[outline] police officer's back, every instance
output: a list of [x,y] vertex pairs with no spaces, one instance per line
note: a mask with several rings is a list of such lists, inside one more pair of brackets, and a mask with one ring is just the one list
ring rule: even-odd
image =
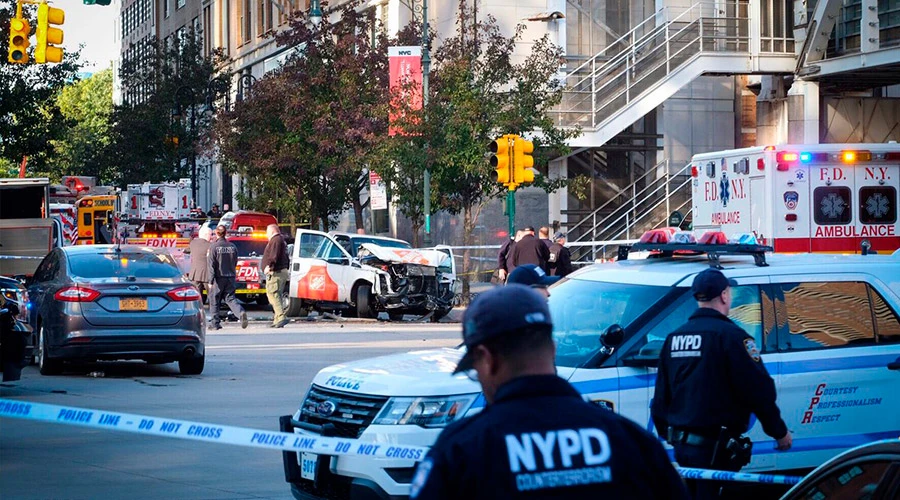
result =
[[[670,334],[662,347],[651,413],[659,435],[664,437],[673,445],[677,462],[683,466],[738,471],[749,459],[749,453],[740,457],[725,448],[731,440],[737,449],[741,434],[747,432],[751,412],[756,414],[765,432],[777,440],[777,449],[788,449],[791,445],[791,437],[776,405],[776,391],[774,382],[763,365],[754,339],[727,317],[731,302],[731,286],[738,284],[715,269],[707,269],[697,275],[691,289],[700,306],[687,323]],[[709,496],[700,491],[698,497]],[[710,483],[702,483],[701,490]]]
[[658,440],[635,424],[603,408],[586,402],[570,384],[555,374],[552,326],[546,300],[531,289],[516,283],[480,295],[467,310],[463,322],[463,338],[468,350],[455,371],[476,372],[488,404],[479,414],[456,422],[447,427],[418,469],[412,485],[412,498],[484,499],[533,498],[684,498],[687,492]]

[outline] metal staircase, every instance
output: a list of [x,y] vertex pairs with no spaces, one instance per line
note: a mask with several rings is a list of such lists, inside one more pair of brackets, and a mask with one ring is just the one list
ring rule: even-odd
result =
[[702,74],[792,73],[797,65],[793,39],[762,36],[760,28],[760,12],[760,0],[732,0],[716,2],[699,2],[689,7],[665,7],[640,23],[605,49],[566,75],[562,102],[551,114],[559,127],[580,127],[584,133],[572,142],[573,147],[600,147]]
[[573,261],[609,258],[614,255],[617,247],[587,246],[576,245],[581,242],[625,240],[637,238],[645,231],[667,225],[669,214],[676,210],[686,215],[691,210],[691,177],[688,165],[673,173],[669,173],[668,162],[662,162],[642,176],[577,223],[567,228],[569,235]]

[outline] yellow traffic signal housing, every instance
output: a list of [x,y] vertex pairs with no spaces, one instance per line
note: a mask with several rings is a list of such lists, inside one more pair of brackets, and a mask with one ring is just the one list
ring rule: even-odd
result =
[[65,14],[63,10],[51,7],[45,3],[41,3],[38,7],[37,25],[36,34],[37,42],[34,53],[34,58],[37,63],[45,63],[50,62],[57,63],[62,61],[63,53],[62,48],[56,46],[63,42],[64,35],[62,30],[51,26],[52,25],[63,25],[65,18]]
[[10,34],[8,50],[8,62],[18,64],[24,64],[28,62],[29,58],[27,50],[30,44],[29,39],[31,29],[27,20],[21,17],[21,11],[19,11],[18,16],[11,19],[10,26]]
[[505,185],[508,185],[513,182],[512,176],[513,172],[511,163],[512,157],[510,149],[510,138],[507,134],[490,143],[488,149],[492,154],[489,160],[489,164],[496,169],[492,175],[492,181]]
[[513,182],[519,184],[530,183],[534,181],[534,173],[531,169],[534,165],[534,160],[531,155],[534,150],[534,143],[516,136],[514,142],[513,148],[514,154],[514,174]]

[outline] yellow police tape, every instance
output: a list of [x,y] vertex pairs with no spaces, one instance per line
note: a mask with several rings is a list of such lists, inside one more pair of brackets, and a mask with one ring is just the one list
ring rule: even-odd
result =
[[[5,399],[0,399],[0,417],[38,421],[199,441],[295,452],[307,452],[322,455],[337,455],[408,459],[419,461],[425,457],[429,447],[378,444],[357,439],[345,439],[303,434],[229,426],[100,410]],[[688,479],[749,482],[757,483],[790,485],[798,483],[801,477],[719,471],[678,467],[679,474]]]

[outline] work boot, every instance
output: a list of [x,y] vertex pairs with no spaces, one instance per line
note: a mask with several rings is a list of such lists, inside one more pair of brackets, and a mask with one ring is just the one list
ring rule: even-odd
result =
[[288,319],[284,319],[278,322],[273,325],[274,328],[282,328],[290,322]]
[[248,325],[248,320],[246,312],[244,312],[246,311],[242,312],[240,316],[241,326],[242,329],[246,329]]

